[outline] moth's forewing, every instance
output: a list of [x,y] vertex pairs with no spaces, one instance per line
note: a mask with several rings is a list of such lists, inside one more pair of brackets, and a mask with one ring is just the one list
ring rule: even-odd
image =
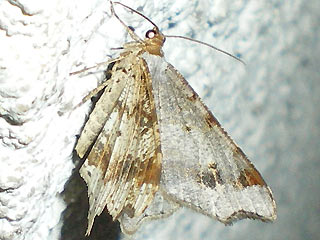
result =
[[[104,92],[94,108],[75,148],[81,157],[89,150],[87,159],[79,171],[81,175],[87,183],[90,207],[88,217],[89,221],[87,234],[90,232],[95,216],[100,214],[106,206],[110,214],[116,219],[122,214],[126,214],[131,217],[139,217],[152,201],[159,186],[161,166],[161,155],[159,134],[157,117],[154,105],[151,82],[142,59],[128,57],[116,62],[113,67],[109,85],[105,88]],[[93,142],[93,148],[89,148]]]
[[190,207],[225,223],[229,223],[235,220],[245,218],[254,218],[270,222],[276,218],[276,208],[271,191],[259,173],[241,150],[227,134],[216,119],[181,75],[173,66],[165,62],[163,58],[145,53],[144,57],[148,64],[153,86],[155,101],[159,123],[162,152],[162,169],[160,186],[170,196],[182,205]]

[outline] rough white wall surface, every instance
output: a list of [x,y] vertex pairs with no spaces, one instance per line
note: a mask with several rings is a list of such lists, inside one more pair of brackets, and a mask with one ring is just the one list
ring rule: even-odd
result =
[[[87,85],[82,86],[80,80],[70,78],[69,74],[84,53],[83,40],[91,38],[94,28],[104,15],[105,7],[98,7],[102,4],[106,5],[105,1],[0,1],[0,8],[0,138],[0,239],[58,239],[60,234],[59,224],[61,213],[66,207],[60,196],[66,182],[69,178],[74,165],[71,158],[76,138],[84,121],[85,109],[72,111],[72,109],[91,88],[95,86],[96,82],[88,80]],[[88,18],[96,9],[100,9],[100,16],[97,12],[94,17]],[[85,27],[87,31],[79,31]]]
[[[299,0],[291,1],[278,0],[264,1],[229,0],[163,1],[128,0],[122,2],[141,11],[155,22],[164,33],[188,36],[213,44],[243,58],[248,63],[245,67],[232,59],[203,46],[176,39],[167,39],[164,50],[167,60],[181,72],[205,101],[224,127],[242,148],[260,171],[273,190],[278,206],[278,220],[271,225],[255,221],[245,220],[228,227],[209,218],[187,210],[181,211],[169,218],[148,223],[135,235],[137,239],[319,239],[320,216],[319,211],[319,160],[320,114],[317,109],[320,101],[320,68],[318,58],[320,47],[320,2],[316,0],[308,1]],[[101,73],[84,77],[74,76],[69,78],[69,73],[105,60],[111,53],[114,57],[118,51],[111,51],[110,47],[118,47],[130,39],[123,28],[114,18],[110,19],[108,0],[84,1],[4,1],[0,1],[0,239],[59,239],[60,225],[60,216],[66,205],[61,199],[60,194],[73,169],[72,151],[88,110],[88,103],[74,109],[88,91],[96,86],[101,77]],[[117,7],[118,14],[141,35],[149,25],[142,19]]]

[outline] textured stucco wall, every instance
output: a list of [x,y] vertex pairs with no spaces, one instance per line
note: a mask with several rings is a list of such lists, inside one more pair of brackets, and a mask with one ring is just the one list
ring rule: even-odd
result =
[[[92,34],[103,16],[105,7],[98,7],[102,4],[106,5],[106,1],[0,1],[0,137],[0,239],[58,239],[60,232],[62,211],[66,208],[66,204],[61,195],[75,165],[72,159],[72,153],[77,136],[85,119],[88,104],[74,110],[74,106],[79,103],[84,95],[97,84],[97,78],[85,79],[86,84],[82,85],[82,79],[69,77],[69,73],[74,69],[79,59],[86,55],[84,39],[93,39]],[[96,9],[101,9],[100,16]]]
[[[256,221],[244,220],[229,227],[199,214],[186,210],[181,211],[169,218],[148,223],[135,235],[137,239],[320,239],[319,194],[319,159],[320,115],[318,109],[320,98],[319,50],[320,2],[299,0],[291,1],[200,0],[160,1],[121,1],[141,11],[156,23],[164,33],[188,36],[213,44],[243,58],[248,63],[245,67],[232,59],[203,46],[176,39],[167,39],[164,50],[167,60],[181,72],[203,98],[223,126],[242,148],[261,173],[274,192],[278,207],[278,220],[272,224],[266,224]],[[69,77],[68,73],[105,60],[109,54],[117,54],[109,48],[120,46],[129,39],[121,25],[114,19],[109,19],[110,14],[108,1],[0,1],[0,193],[0,239],[58,239],[61,226],[69,225],[76,219],[61,220],[59,215],[78,198],[86,199],[85,190],[65,200],[60,195],[66,185],[71,193],[79,183],[65,185],[78,161],[72,154],[73,147],[85,119],[89,104],[74,109],[89,90],[95,87],[100,78],[99,74],[82,77]],[[144,32],[148,25],[144,20],[117,7],[117,11],[124,21],[135,27],[138,33]],[[75,234],[64,234],[62,239],[78,239]],[[90,238],[93,239],[108,239],[108,235]],[[82,205],[77,205],[75,209],[83,209]]]

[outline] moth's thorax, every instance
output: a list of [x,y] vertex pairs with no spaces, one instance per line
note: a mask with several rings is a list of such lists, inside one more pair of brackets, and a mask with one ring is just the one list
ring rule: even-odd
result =
[[139,42],[132,42],[124,44],[124,53],[121,55],[127,55],[129,51],[130,52],[137,55],[142,54],[145,52],[147,52],[152,55],[157,55],[161,57],[163,57],[164,53],[163,55],[162,47],[165,41],[165,37],[158,29],[154,28],[153,30],[149,30],[146,34],[146,37],[143,41]]
[[162,47],[163,45],[165,40],[165,36],[160,32],[156,29],[153,30],[155,34],[152,38],[148,38],[148,35],[147,37],[144,41],[145,45],[145,50],[151,54],[153,55],[157,55],[162,57],[163,55]]

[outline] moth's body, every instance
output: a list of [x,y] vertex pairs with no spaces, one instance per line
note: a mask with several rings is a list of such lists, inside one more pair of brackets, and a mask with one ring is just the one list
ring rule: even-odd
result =
[[81,158],[89,151],[87,159],[80,170],[81,175],[87,183],[90,207],[89,212],[88,234],[90,232],[95,216],[100,214],[106,206],[110,214],[121,222],[122,231],[129,234],[134,233],[143,220],[168,215],[181,206],[186,206],[226,223],[230,223],[234,220],[244,218],[254,218],[266,221],[276,219],[275,206],[271,191],[252,164],[221,127],[218,122],[181,75],[174,67],[165,61],[161,49],[165,38],[155,27],[143,42],[124,44],[124,50],[111,68],[111,77],[82,132],[76,147],[78,153]]

